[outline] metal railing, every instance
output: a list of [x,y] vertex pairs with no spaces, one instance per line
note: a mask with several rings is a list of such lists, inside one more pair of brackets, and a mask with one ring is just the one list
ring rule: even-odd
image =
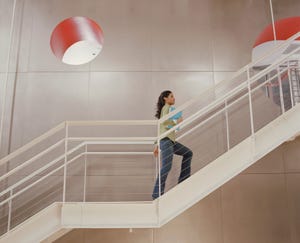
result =
[[[53,129],[0,160],[0,166],[6,170],[0,177],[0,185],[3,189],[0,193],[0,228],[4,234],[26,219],[55,201],[151,201],[154,184],[157,176],[161,187],[161,171],[163,167],[160,154],[155,160],[152,155],[153,145],[155,141],[159,144],[161,140],[173,131],[177,132],[177,140],[189,146],[193,152],[192,173],[194,173],[249,136],[253,136],[256,131],[276,118],[295,105],[292,89],[290,73],[291,68],[299,70],[298,62],[291,67],[290,61],[295,59],[300,51],[300,47],[281,57],[268,67],[256,74],[252,68],[260,61],[279,50],[285,50],[292,42],[300,37],[299,32],[283,44],[277,47],[259,60],[246,66],[236,73],[229,82],[223,81],[220,85],[204,91],[201,96],[189,101],[158,121],[151,120],[141,121],[66,121]],[[160,125],[180,111],[184,112],[184,121],[170,129],[162,135],[159,131]],[[279,85],[275,95],[279,96],[280,105],[276,104],[265,96],[264,90],[267,85],[275,82]],[[168,181],[167,190],[175,186],[177,182],[173,175]],[[172,175],[182,172],[175,160]],[[100,163],[107,163],[98,169]],[[94,188],[98,182],[101,187]],[[146,172],[141,173],[139,166]],[[112,132],[115,136],[106,136]],[[223,92],[218,93],[219,86]],[[161,197],[161,188],[158,189]],[[98,174],[93,174],[95,169]],[[240,79],[241,75],[246,79]]]

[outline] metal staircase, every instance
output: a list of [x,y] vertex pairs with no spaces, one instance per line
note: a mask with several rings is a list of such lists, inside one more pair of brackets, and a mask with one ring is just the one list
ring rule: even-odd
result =
[[[299,70],[298,64],[300,48],[294,48],[276,60],[273,64],[258,72],[254,71],[253,67],[262,60],[280,49],[285,50],[300,37],[298,33],[257,61],[249,64],[240,70],[229,80],[222,82],[218,85],[203,92],[196,98],[187,102],[165,117],[157,121],[66,121],[0,160],[0,171],[4,171],[0,177],[0,231],[2,235],[0,242],[39,242],[56,232],[64,228],[160,227],[238,174],[262,157],[284,142],[300,132],[300,108],[295,82],[299,83],[298,76],[292,75],[294,70]],[[177,177],[181,166],[175,158],[172,170],[168,178],[165,194],[153,201],[151,197],[155,179],[160,176],[160,156],[156,159],[152,156],[153,144],[176,129],[177,139],[191,148],[194,154],[192,165],[192,176],[177,186]],[[184,121],[163,134],[158,134],[159,125],[180,111],[184,113]],[[265,87],[278,83],[278,103],[266,96]],[[281,78],[287,73],[286,82]]]

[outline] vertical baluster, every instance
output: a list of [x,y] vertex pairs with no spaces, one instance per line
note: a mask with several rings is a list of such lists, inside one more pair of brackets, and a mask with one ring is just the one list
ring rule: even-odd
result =
[[11,227],[11,222],[12,206],[12,199],[13,191],[11,188],[10,193],[10,199],[8,203],[8,208],[9,206],[8,211],[9,209],[8,214],[8,219],[7,232],[9,232]]
[[65,143],[64,160],[64,170],[63,187],[63,202],[65,202],[66,196],[66,180],[67,174],[66,176],[67,172],[67,160],[68,144],[68,134],[69,130],[68,132],[69,125],[68,127],[68,122],[66,122],[65,125]]
[[87,169],[87,144],[85,144],[85,148],[84,159],[84,183],[83,198],[83,202],[87,201],[86,200],[86,185]]
[[282,114],[285,112],[284,101],[283,97],[282,82],[280,71],[279,66],[277,66],[276,70],[277,72],[279,87],[280,102],[281,106],[281,110]]
[[250,116],[251,132],[252,137],[254,134],[254,127],[253,110],[252,101],[251,90],[250,75],[249,70],[249,66],[247,69],[247,75],[248,91],[249,102]]
[[227,152],[230,148],[230,139],[229,135],[230,137],[229,132],[229,122],[228,113],[227,100],[225,100],[225,110],[226,126],[226,131],[227,147]]

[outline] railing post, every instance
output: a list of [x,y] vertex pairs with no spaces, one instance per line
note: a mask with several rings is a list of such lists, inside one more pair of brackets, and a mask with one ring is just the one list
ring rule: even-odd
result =
[[282,114],[285,112],[284,101],[283,96],[282,83],[281,76],[278,64],[276,68],[278,78],[279,88],[280,99]]
[[64,170],[63,187],[63,202],[65,202],[66,196],[66,184],[67,164],[67,160],[68,144],[68,132],[69,132],[68,130],[69,128],[67,120],[65,123],[65,143],[64,160]]
[[[158,155],[157,159],[158,163],[158,170],[159,186],[159,199],[161,195],[161,159],[160,144],[160,139],[157,140],[158,151]],[[160,124],[159,125],[160,127]]]
[[11,222],[12,206],[12,200],[13,190],[10,190],[10,199],[8,203],[8,211],[9,209],[8,214],[8,219],[7,232],[9,232],[11,227]]
[[300,71],[299,66],[299,62],[300,60],[296,60],[295,71],[294,70],[295,78],[297,81],[297,87],[298,95],[297,100],[294,95],[294,98],[296,101],[295,100],[294,105],[298,104],[299,102],[300,87],[299,83]]
[[293,90],[291,76],[290,67],[291,69],[290,65],[290,61],[288,61],[288,76],[290,91],[291,107],[295,106],[294,105],[294,99]]
[[250,75],[249,70],[249,66],[247,69],[247,76],[248,90],[249,102],[250,116],[251,132],[252,137],[254,134],[254,126],[253,111],[252,101],[251,90]]
[[87,144],[85,144],[85,148],[84,159],[84,181],[83,196],[83,202],[87,201],[86,200],[86,182],[87,166]]
[[155,173],[154,184],[155,182],[154,186],[156,183],[156,181],[159,174],[158,166],[159,160],[158,161],[158,157],[159,156],[155,157]]
[[227,151],[229,151],[230,147],[229,127],[229,122],[228,113],[227,100],[225,100],[225,111],[226,127],[226,131],[227,147]]
[[159,140],[160,134],[160,122],[158,119],[157,128],[157,143],[158,153],[156,161],[157,162],[158,180],[159,187],[158,194],[159,194],[158,197],[157,202],[158,202],[156,206],[157,206],[156,211],[157,209],[157,214],[158,226],[160,223],[160,209],[159,205],[161,193],[161,159],[160,142],[160,138]]

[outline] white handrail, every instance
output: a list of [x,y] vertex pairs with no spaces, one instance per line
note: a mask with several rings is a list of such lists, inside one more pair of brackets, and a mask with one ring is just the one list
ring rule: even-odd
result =
[[4,164],[6,162],[12,159],[31,148],[42,141],[50,137],[56,133],[64,128],[65,128],[66,124],[70,126],[97,126],[104,125],[108,126],[109,125],[114,126],[121,125],[125,126],[129,125],[136,126],[140,125],[142,126],[147,125],[152,126],[156,126],[157,124],[157,120],[123,120],[117,121],[109,120],[105,120],[103,121],[66,121],[61,123],[55,127],[46,132],[42,135],[36,138],[10,154],[6,156],[0,160],[0,166]]
[[[130,141],[126,140],[122,141],[114,140],[116,141],[108,140],[96,140],[86,141],[86,144],[89,145],[123,145],[153,145],[156,138],[153,140],[152,138],[147,141],[147,140],[136,141],[134,140]],[[81,140],[76,140],[76,139],[72,141],[83,141]]]
[[[56,172],[61,169],[66,165],[63,164],[58,167],[52,170],[52,171],[38,179],[38,180],[27,186],[13,195],[1,202],[0,205],[1,206],[3,205],[14,198],[19,195],[33,186],[37,184],[43,180]],[[67,165],[71,163],[82,156],[82,154],[80,154],[78,155],[69,161],[68,161]],[[62,155],[61,158],[62,160],[64,157],[64,155]],[[12,187],[11,191],[13,189]],[[26,179],[25,177],[24,179]]]
[[0,181],[1,181],[6,178],[23,168],[30,164],[37,159],[41,157],[50,151],[51,151],[56,148],[64,142],[64,139],[61,140],[53,145],[47,149],[41,152],[35,156],[21,164],[11,170],[5,174],[0,177]]
[[86,155],[151,155],[154,153],[152,152],[86,152],[82,154]]
[[[194,127],[190,129],[184,133],[179,137],[178,136],[178,140],[182,139],[182,138],[191,133],[198,128],[203,125],[216,116],[220,114],[225,111],[225,110],[238,103],[239,101],[249,95],[247,94],[249,93],[245,93],[229,104],[228,104],[206,119],[202,121]],[[251,89],[251,93],[255,92],[257,90],[262,87],[271,80],[278,76],[287,71],[288,68],[286,68],[282,70],[277,74],[276,74],[269,78],[253,89]]]
[[30,142],[21,147],[0,160],[0,166],[6,162],[14,158],[25,151],[26,151],[40,142],[53,135],[64,128],[66,123],[64,122],[51,129],[42,135],[36,138]]
[[104,142],[113,141],[123,141],[134,142],[138,143],[144,141],[148,141],[153,142],[158,138],[154,137],[69,137],[68,140],[71,141],[88,141],[86,140],[93,141],[106,141]]
[[[273,48],[269,51],[264,54],[261,58],[246,65],[238,71],[234,73],[230,79],[229,80],[231,80],[237,77],[251,68],[255,66],[255,64],[259,63],[260,62],[282,48],[284,48],[288,46],[294,41],[300,37],[300,32],[298,32],[292,36],[282,43],[278,45],[278,44]],[[161,123],[167,120],[174,115],[179,112],[184,110],[184,109],[198,101],[201,97],[202,96],[198,96],[185,103],[174,110],[167,115],[159,119],[159,123]],[[202,94],[206,93],[211,90],[212,92],[216,87],[221,86],[222,82],[229,81],[227,80],[223,80],[213,87],[209,87],[205,89],[201,92]],[[290,56],[290,53],[287,55]]]
[[[134,138],[129,137],[127,138],[109,137],[103,138],[105,137],[95,138],[87,138],[89,137],[83,138],[79,137],[77,138],[69,138],[66,140],[72,141],[87,141],[81,143],[71,150],[69,151],[68,155],[69,155],[75,152],[83,146],[85,145],[94,144],[110,144],[108,143],[117,144],[153,144],[156,138],[157,137],[144,137],[138,138],[140,137]],[[8,177],[17,172],[23,168],[29,165],[35,160],[39,158],[60,145],[65,141],[65,139],[63,139],[58,142],[42,152],[28,160],[11,170],[0,177],[0,181]],[[0,196],[3,195],[0,192]],[[94,143],[91,141],[95,141]]]
[[[151,155],[154,153],[150,152],[82,152],[70,160],[67,161],[67,165],[71,164],[82,156],[86,154],[87,155],[123,155],[121,154],[128,155]],[[0,207],[6,203],[11,200],[25,191],[29,189],[54,173],[61,169],[66,165],[63,164],[58,167],[54,169],[50,172],[24,188],[11,196],[0,203]],[[11,191],[17,187],[18,186],[30,179],[42,171],[50,167],[59,161],[63,159],[65,155],[63,154],[58,158],[52,161],[48,164],[41,168],[40,168],[38,172],[34,173],[34,175],[31,174],[26,177],[22,179],[22,183],[20,184],[15,184],[11,186],[4,191],[6,191],[5,193],[1,192],[0,196],[1,196]],[[82,143],[80,147],[85,146],[85,143]],[[73,152],[69,152],[70,155]]]
[[120,125],[124,126],[131,125],[135,126],[152,125],[157,125],[157,120],[101,120],[99,121],[66,121],[69,126],[113,126]]
[[4,164],[6,162],[12,159],[31,148],[37,144],[53,135],[59,131],[66,127],[67,123],[70,126],[87,126],[112,125],[116,126],[117,125],[125,125],[123,126],[130,125],[136,126],[145,125],[151,125],[156,126],[158,121],[156,120],[118,120],[120,121],[112,120],[104,120],[102,121],[66,121],[61,123],[55,127],[51,129],[42,135],[36,138],[30,142],[26,144],[0,160],[0,166]]
[[15,188],[19,186],[30,179],[37,175],[44,170],[48,169],[49,168],[60,161],[63,160],[64,156],[65,155],[62,155],[60,156],[54,160],[47,164],[30,174],[24,178],[20,180],[16,183],[4,190],[0,193],[0,197],[4,195]]
[[[36,170],[32,173],[26,177],[16,183],[4,190],[0,193],[0,197],[2,196],[11,190],[12,190],[23,183],[32,178],[36,175],[37,175],[41,172],[49,168],[53,165],[62,160],[63,159],[64,159],[65,154],[62,155],[48,163],[42,167]],[[85,145],[86,144],[82,143],[80,144],[71,150],[70,149],[67,153],[67,155],[69,155],[73,153]]]
[[[15,184],[4,190],[0,193],[0,197],[4,195],[8,192],[12,190],[16,187],[20,185],[33,177],[46,169],[47,169],[64,158],[64,154],[51,161],[31,174],[24,178],[22,180]],[[129,155],[151,155],[154,153],[150,152],[84,152],[79,155],[90,155],[94,154],[95,155],[122,155],[120,154]],[[70,155],[90,143],[86,142],[83,142],[78,145],[72,149],[67,152],[67,155]],[[5,178],[15,173],[24,167],[23,164],[19,166],[18,166],[8,173],[7,173],[0,178],[0,181]],[[58,143],[64,142],[64,138],[63,140]],[[26,165],[28,165],[27,162]],[[155,140],[150,140],[153,141]],[[2,205],[1,203],[0,206]]]
[[[249,81],[251,83],[256,81],[264,76],[276,67],[281,63],[286,61],[286,59],[287,59],[295,53],[300,51],[300,47],[298,47],[290,53],[288,54],[290,55],[283,56],[271,65],[249,79],[245,81],[235,88],[217,99],[208,105],[204,107],[197,112],[192,115],[179,124],[178,124],[159,136],[157,139],[161,139],[165,137],[169,134],[177,129],[177,128],[186,126],[187,125],[194,121],[198,117],[202,115],[208,110],[221,104],[226,100],[242,90],[243,88],[247,87]],[[163,118],[166,117],[171,117],[180,111],[183,111],[183,106],[182,106],[177,109],[173,111],[159,120],[164,120]]]

